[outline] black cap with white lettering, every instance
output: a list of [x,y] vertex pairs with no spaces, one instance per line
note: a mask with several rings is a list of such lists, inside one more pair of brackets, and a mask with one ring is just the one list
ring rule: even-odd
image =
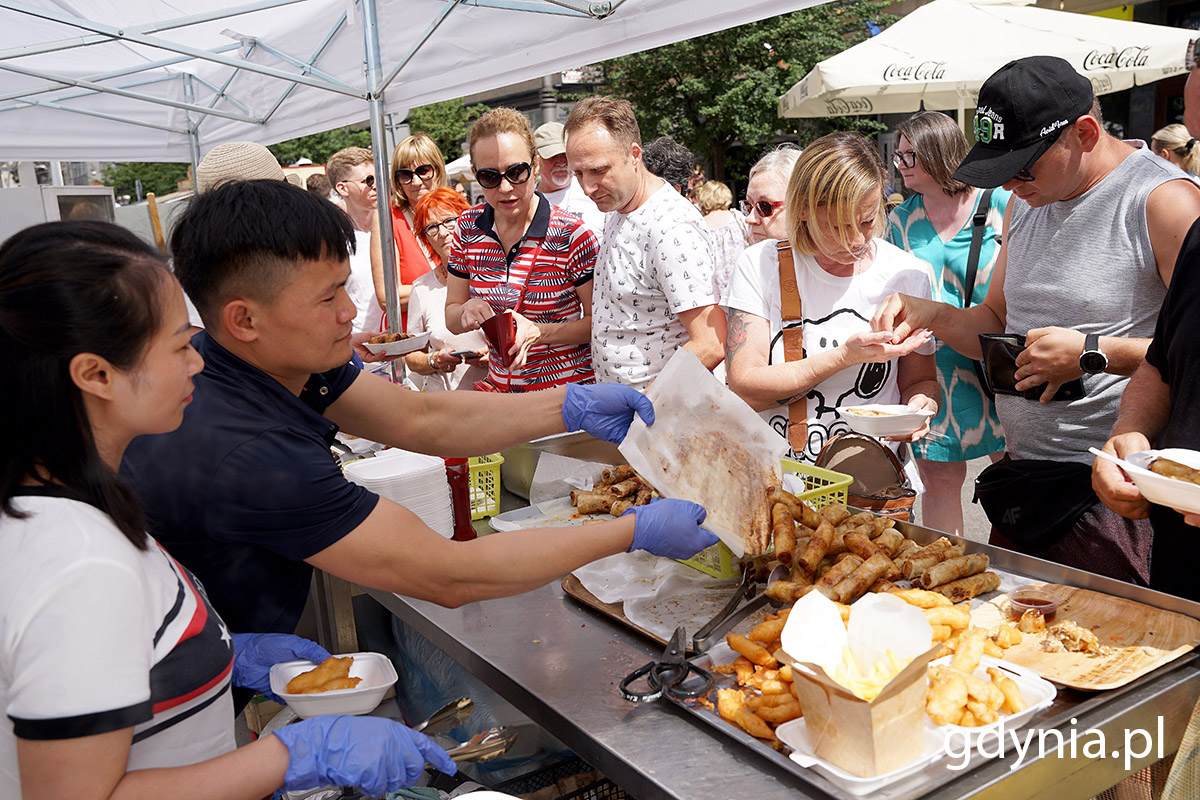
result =
[[980,188],[998,187],[1013,179],[1022,169],[1028,169],[1057,139],[1063,130],[1089,111],[1094,100],[1091,82],[1076,72],[1066,60],[1052,56],[1033,56],[1009,62],[990,76],[980,89],[974,124],[976,143],[953,175],[956,179]]

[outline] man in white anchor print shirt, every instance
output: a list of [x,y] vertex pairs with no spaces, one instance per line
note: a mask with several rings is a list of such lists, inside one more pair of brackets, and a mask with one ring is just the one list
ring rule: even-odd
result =
[[689,349],[711,370],[724,359],[725,319],[712,290],[714,264],[705,226],[699,211],[673,188],[647,170],[641,160],[640,131],[628,101],[593,96],[577,104],[564,125],[569,166],[587,195],[607,216],[595,270],[592,325],[592,353],[597,382],[619,382],[644,390],[679,346]]

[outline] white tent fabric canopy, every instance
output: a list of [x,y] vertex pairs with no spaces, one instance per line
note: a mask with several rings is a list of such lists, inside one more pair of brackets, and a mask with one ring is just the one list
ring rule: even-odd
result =
[[383,96],[382,111],[391,112],[500,87],[816,4],[819,0],[507,0],[243,0],[190,0],[185,4],[156,0],[0,0],[0,27],[6,47],[0,45],[0,159],[189,161],[222,141],[249,140],[267,144],[367,119],[369,100]]
[[821,62],[779,100],[779,114],[786,117],[815,117],[913,112],[920,109],[959,109],[961,123],[964,106],[974,108],[979,87],[994,72],[1010,60],[1033,55],[1055,55],[1068,60],[1079,73],[1089,78],[1098,96],[1184,73],[1185,50],[1195,31],[1032,7],[1027,0],[934,0],[901,19],[880,34]]

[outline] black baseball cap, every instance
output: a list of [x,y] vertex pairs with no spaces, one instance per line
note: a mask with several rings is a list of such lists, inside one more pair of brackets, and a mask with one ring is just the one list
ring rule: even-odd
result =
[[954,174],[954,178],[980,188],[1000,187],[1035,161],[1055,142],[1063,130],[1091,109],[1094,99],[1091,82],[1079,74],[1062,58],[1051,56],[1031,56],[1010,62],[990,76],[980,89],[974,123],[976,142]]

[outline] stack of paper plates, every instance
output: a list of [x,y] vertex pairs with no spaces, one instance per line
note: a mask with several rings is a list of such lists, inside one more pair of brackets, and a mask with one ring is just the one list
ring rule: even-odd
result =
[[444,462],[441,458],[395,449],[379,452],[375,457],[353,462],[345,466],[345,474],[352,481],[383,497],[401,505],[419,516],[425,524],[448,539],[453,535],[453,511]]

